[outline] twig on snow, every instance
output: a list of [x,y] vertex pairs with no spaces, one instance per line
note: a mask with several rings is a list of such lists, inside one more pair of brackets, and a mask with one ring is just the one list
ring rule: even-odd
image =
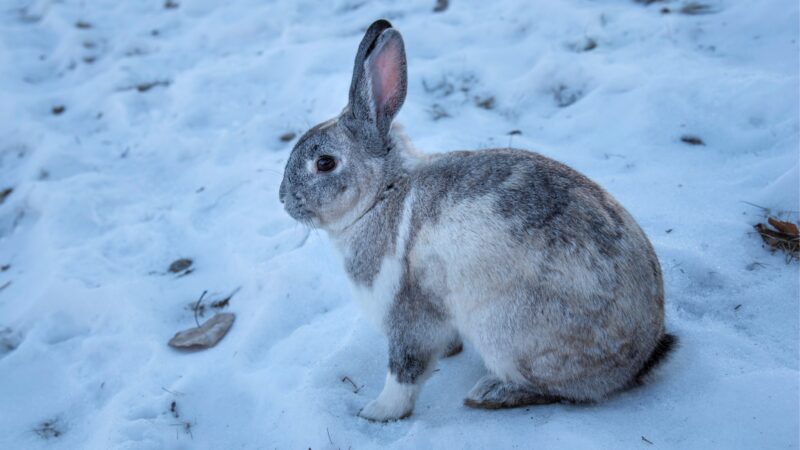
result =
[[349,376],[345,376],[340,380],[343,382],[349,382],[353,387],[354,388],[353,393],[358,393],[363,386],[359,387],[357,385]]
[[208,290],[204,290],[200,297],[197,301],[194,308],[193,307],[194,313],[194,319],[198,328],[200,327],[199,321],[198,318],[198,309],[199,307],[201,302],[205,296]]

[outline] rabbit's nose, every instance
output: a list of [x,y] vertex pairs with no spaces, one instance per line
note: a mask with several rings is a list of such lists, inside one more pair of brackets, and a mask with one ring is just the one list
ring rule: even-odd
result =
[[286,188],[286,183],[285,176],[281,183],[279,189],[279,200],[283,205],[285,202],[285,198],[287,189]]

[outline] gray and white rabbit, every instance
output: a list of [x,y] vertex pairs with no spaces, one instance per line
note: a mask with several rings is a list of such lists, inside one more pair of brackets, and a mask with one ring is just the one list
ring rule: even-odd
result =
[[558,402],[592,402],[634,385],[674,346],[675,337],[665,333],[663,283],[659,262],[648,239],[632,217],[603,189],[571,168],[536,153],[508,148],[423,155],[416,153],[393,120],[405,100],[407,84],[406,61],[402,36],[386,20],[378,20],[368,28],[356,55],[349,102],[339,116],[313,127],[298,140],[287,162],[279,196],[287,212],[298,221],[326,231],[343,256],[345,268],[357,298],[369,318],[387,334],[389,349],[388,373],[383,391],[358,414],[376,422],[409,417],[422,385],[440,356],[460,351],[462,338],[473,344],[489,372],[477,382],[465,399],[466,406],[491,409]]

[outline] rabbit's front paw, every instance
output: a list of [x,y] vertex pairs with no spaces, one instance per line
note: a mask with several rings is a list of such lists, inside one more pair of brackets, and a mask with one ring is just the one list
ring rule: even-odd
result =
[[365,419],[376,422],[385,422],[404,419],[410,416],[412,412],[413,405],[406,405],[401,402],[390,403],[379,398],[370,402],[360,411],[358,415]]
[[370,402],[359,412],[359,416],[371,421],[382,422],[403,419],[411,415],[420,386],[412,383],[399,383],[393,374],[387,374],[386,383],[383,390],[376,400]]

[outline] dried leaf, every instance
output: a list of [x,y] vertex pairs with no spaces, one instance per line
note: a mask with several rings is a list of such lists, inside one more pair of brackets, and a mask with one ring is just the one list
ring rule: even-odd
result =
[[481,97],[477,97],[475,98],[476,106],[477,106],[484,109],[489,110],[493,109],[495,105],[495,100],[494,96],[491,96],[484,99],[479,98]]
[[227,297],[227,298],[215,301],[210,304],[211,307],[216,309],[220,309],[224,308],[228,306],[230,301],[230,297]]
[[201,349],[213,347],[227,334],[235,319],[235,315],[231,313],[218,313],[198,327],[194,327],[177,333],[168,343],[171,347],[183,349]]
[[692,145],[704,146],[706,145],[704,141],[700,138],[696,136],[692,135],[684,135],[680,137],[681,141],[687,144]]
[[787,258],[790,260],[794,258],[800,258],[800,237],[798,236],[770,229],[764,223],[757,223],[754,227],[761,237],[765,244],[767,244],[772,250],[784,250],[787,254]]
[[769,217],[768,220],[769,224],[779,231],[783,233],[789,234],[795,236],[799,236],[800,232],[796,224],[789,222],[781,221],[775,218]]
[[172,262],[169,266],[168,271],[174,273],[178,273],[190,268],[194,262],[190,259],[186,258],[182,258]]

